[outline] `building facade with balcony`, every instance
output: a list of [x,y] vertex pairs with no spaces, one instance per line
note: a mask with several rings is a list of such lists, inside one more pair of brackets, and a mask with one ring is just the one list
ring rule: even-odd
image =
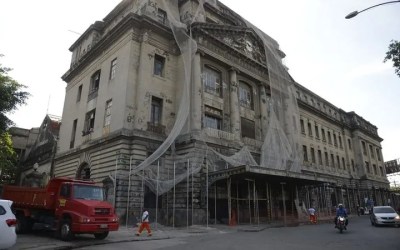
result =
[[305,208],[312,205],[329,214],[333,206],[340,202],[352,210],[367,199],[383,205],[388,198],[388,183],[383,163],[381,141],[375,126],[353,112],[345,112],[294,81],[281,62],[284,55],[277,43],[223,4],[216,2],[181,0],[169,5],[164,1],[124,0],[103,19],[92,24],[71,47],[72,57],[70,69],[62,76],[67,85],[58,150],[55,161],[55,175],[92,179],[106,186],[107,199],[114,203],[120,216],[133,221],[143,207],[153,209],[157,220],[165,224],[184,225],[191,218],[190,223],[225,222],[235,220],[239,223],[303,218]]

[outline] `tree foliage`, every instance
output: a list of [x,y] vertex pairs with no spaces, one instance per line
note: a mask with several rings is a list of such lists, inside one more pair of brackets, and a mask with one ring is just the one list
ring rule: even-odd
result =
[[392,60],[393,64],[394,69],[395,67],[395,72],[400,78],[400,41],[392,40],[390,44],[389,45],[388,51],[386,52],[386,56],[384,60],[384,62],[389,61],[387,60]]
[[[14,124],[7,116],[6,114],[12,112],[16,110],[18,106],[25,104],[28,97],[29,97],[29,93],[22,90],[27,87],[21,84],[20,84],[7,74],[12,70],[10,68],[4,67],[0,63],[0,183],[5,182],[11,182],[14,180],[16,173],[16,154],[13,148],[12,143],[11,137],[7,130],[10,126]],[[0,57],[4,56],[0,54]]]
[[25,104],[28,97],[29,97],[29,93],[22,90],[27,87],[21,84],[20,84],[7,74],[12,70],[10,68],[4,67],[0,63],[0,134],[5,132],[8,127],[14,124],[6,115],[6,113],[12,112],[17,109],[18,106]]
[[5,133],[0,134],[0,184],[3,183],[9,183],[14,181],[12,180],[15,180],[17,170],[16,166],[17,160],[17,156],[14,150],[13,150],[11,137],[8,132],[3,132]]

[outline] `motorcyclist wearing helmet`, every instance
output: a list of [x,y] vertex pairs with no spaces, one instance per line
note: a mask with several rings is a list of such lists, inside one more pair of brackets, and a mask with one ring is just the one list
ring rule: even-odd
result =
[[334,218],[335,228],[337,227],[337,219],[340,215],[341,216],[345,218],[345,226],[349,225],[348,224],[348,220],[347,216],[348,217],[346,209],[343,206],[343,204],[338,204],[338,207],[336,211],[336,217]]

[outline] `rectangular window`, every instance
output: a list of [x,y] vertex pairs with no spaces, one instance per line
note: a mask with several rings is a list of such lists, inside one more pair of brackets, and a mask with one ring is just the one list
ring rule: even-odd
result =
[[312,163],[316,163],[315,154],[314,148],[311,147],[311,157]]
[[332,144],[331,134],[329,130],[327,133],[328,133],[328,143],[331,144]]
[[206,92],[213,94],[220,97],[222,96],[222,86],[221,73],[211,68],[206,66],[205,68],[204,66],[203,79],[204,87]]
[[302,119],[300,119],[301,133],[305,134],[304,120]]
[[335,163],[334,156],[335,155],[331,154],[331,162],[333,169],[335,167]]
[[308,162],[308,159],[307,146],[303,145],[303,158],[304,162]]
[[381,160],[380,151],[377,147],[376,152],[376,153],[378,161],[380,161]]
[[82,136],[88,135],[88,134],[92,133],[94,129],[95,117],[95,109],[92,110],[86,113],[85,120],[84,131],[82,131]]
[[100,77],[100,71],[98,71],[92,76],[91,81],[90,92],[97,91],[99,89]]
[[377,167],[374,163],[373,165],[373,170],[375,175],[377,175]]
[[213,129],[222,130],[222,111],[208,106],[205,106],[205,112],[204,127],[213,128]]
[[345,160],[342,156],[342,165],[344,170],[346,170]]
[[365,161],[365,166],[368,174],[369,173],[371,172],[370,169],[369,162]]
[[317,139],[319,139],[319,130],[317,125],[315,125],[315,134]]
[[76,102],[79,102],[81,99],[82,89],[82,85],[81,85],[78,87],[77,98]]
[[157,54],[155,54],[154,57],[154,73],[152,74],[163,77],[164,75],[165,62],[165,58]]
[[346,140],[348,141],[348,144],[349,150],[352,150],[352,146],[351,141],[350,139]]
[[70,149],[73,148],[74,148],[74,144],[76,133],[77,125],[77,121],[78,121],[76,118],[73,122],[73,124],[71,136],[70,145]]
[[352,158],[351,163],[353,171],[354,173],[355,171],[355,166],[354,161]]
[[106,102],[105,111],[104,123],[104,127],[107,126],[109,126],[111,121],[111,111],[112,103],[112,99],[111,99]]
[[239,87],[239,102],[241,106],[251,109],[253,109],[252,98],[252,87],[247,84],[243,82],[240,82]]
[[342,141],[342,139],[340,135],[339,136],[339,147],[342,148],[343,148]]
[[326,152],[324,153],[325,157],[325,165],[328,166],[329,166],[329,160],[328,153]]
[[371,156],[374,160],[375,157],[372,145],[369,145],[370,153]]
[[365,155],[367,155],[366,144],[363,140],[361,143],[362,143],[362,148],[364,156]]
[[325,143],[326,139],[325,130],[322,128],[321,127],[322,141],[324,141]]
[[337,138],[335,133],[333,133],[334,145],[335,146],[337,147],[338,146],[337,142]]
[[163,124],[161,123],[162,119],[162,116],[163,100],[159,98],[152,96],[151,108],[150,121],[151,124],[157,126]]
[[336,162],[337,162],[339,170],[341,168],[340,164],[340,160],[339,156],[336,156],[337,160]]
[[381,166],[379,167],[381,176],[385,176],[384,175],[383,167]]
[[322,165],[323,164],[322,159],[322,151],[320,150],[318,150],[318,161],[319,165]]
[[248,138],[255,139],[255,122],[248,119],[246,119],[242,117],[241,120],[241,129],[242,137],[246,137]]
[[157,12],[157,18],[160,23],[165,24],[166,24],[167,17],[167,13],[163,10],[159,8]]
[[313,135],[312,131],[312,127],[311,123],[308,123],[308,134],[311,138]]
[[114,79],[116,74],[117,62],[117,58],[116,58],[111,61],[110,70],[110,80]]
[[98,92],[100,81],[100,79],[101,71],[99,70],[92,75],[91,80],[89,92],[88,97],[88,102],[93,99],[97,97],[98,96]]

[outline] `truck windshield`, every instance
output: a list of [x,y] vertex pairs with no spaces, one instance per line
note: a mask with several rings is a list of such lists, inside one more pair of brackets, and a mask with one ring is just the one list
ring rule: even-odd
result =
[[94,186],[82,185],[74,185],[73,187],[73,191],[74,197],[75,199],[94,200],[98,200],[103,201],[104,199],[104,195],[103,188]]

